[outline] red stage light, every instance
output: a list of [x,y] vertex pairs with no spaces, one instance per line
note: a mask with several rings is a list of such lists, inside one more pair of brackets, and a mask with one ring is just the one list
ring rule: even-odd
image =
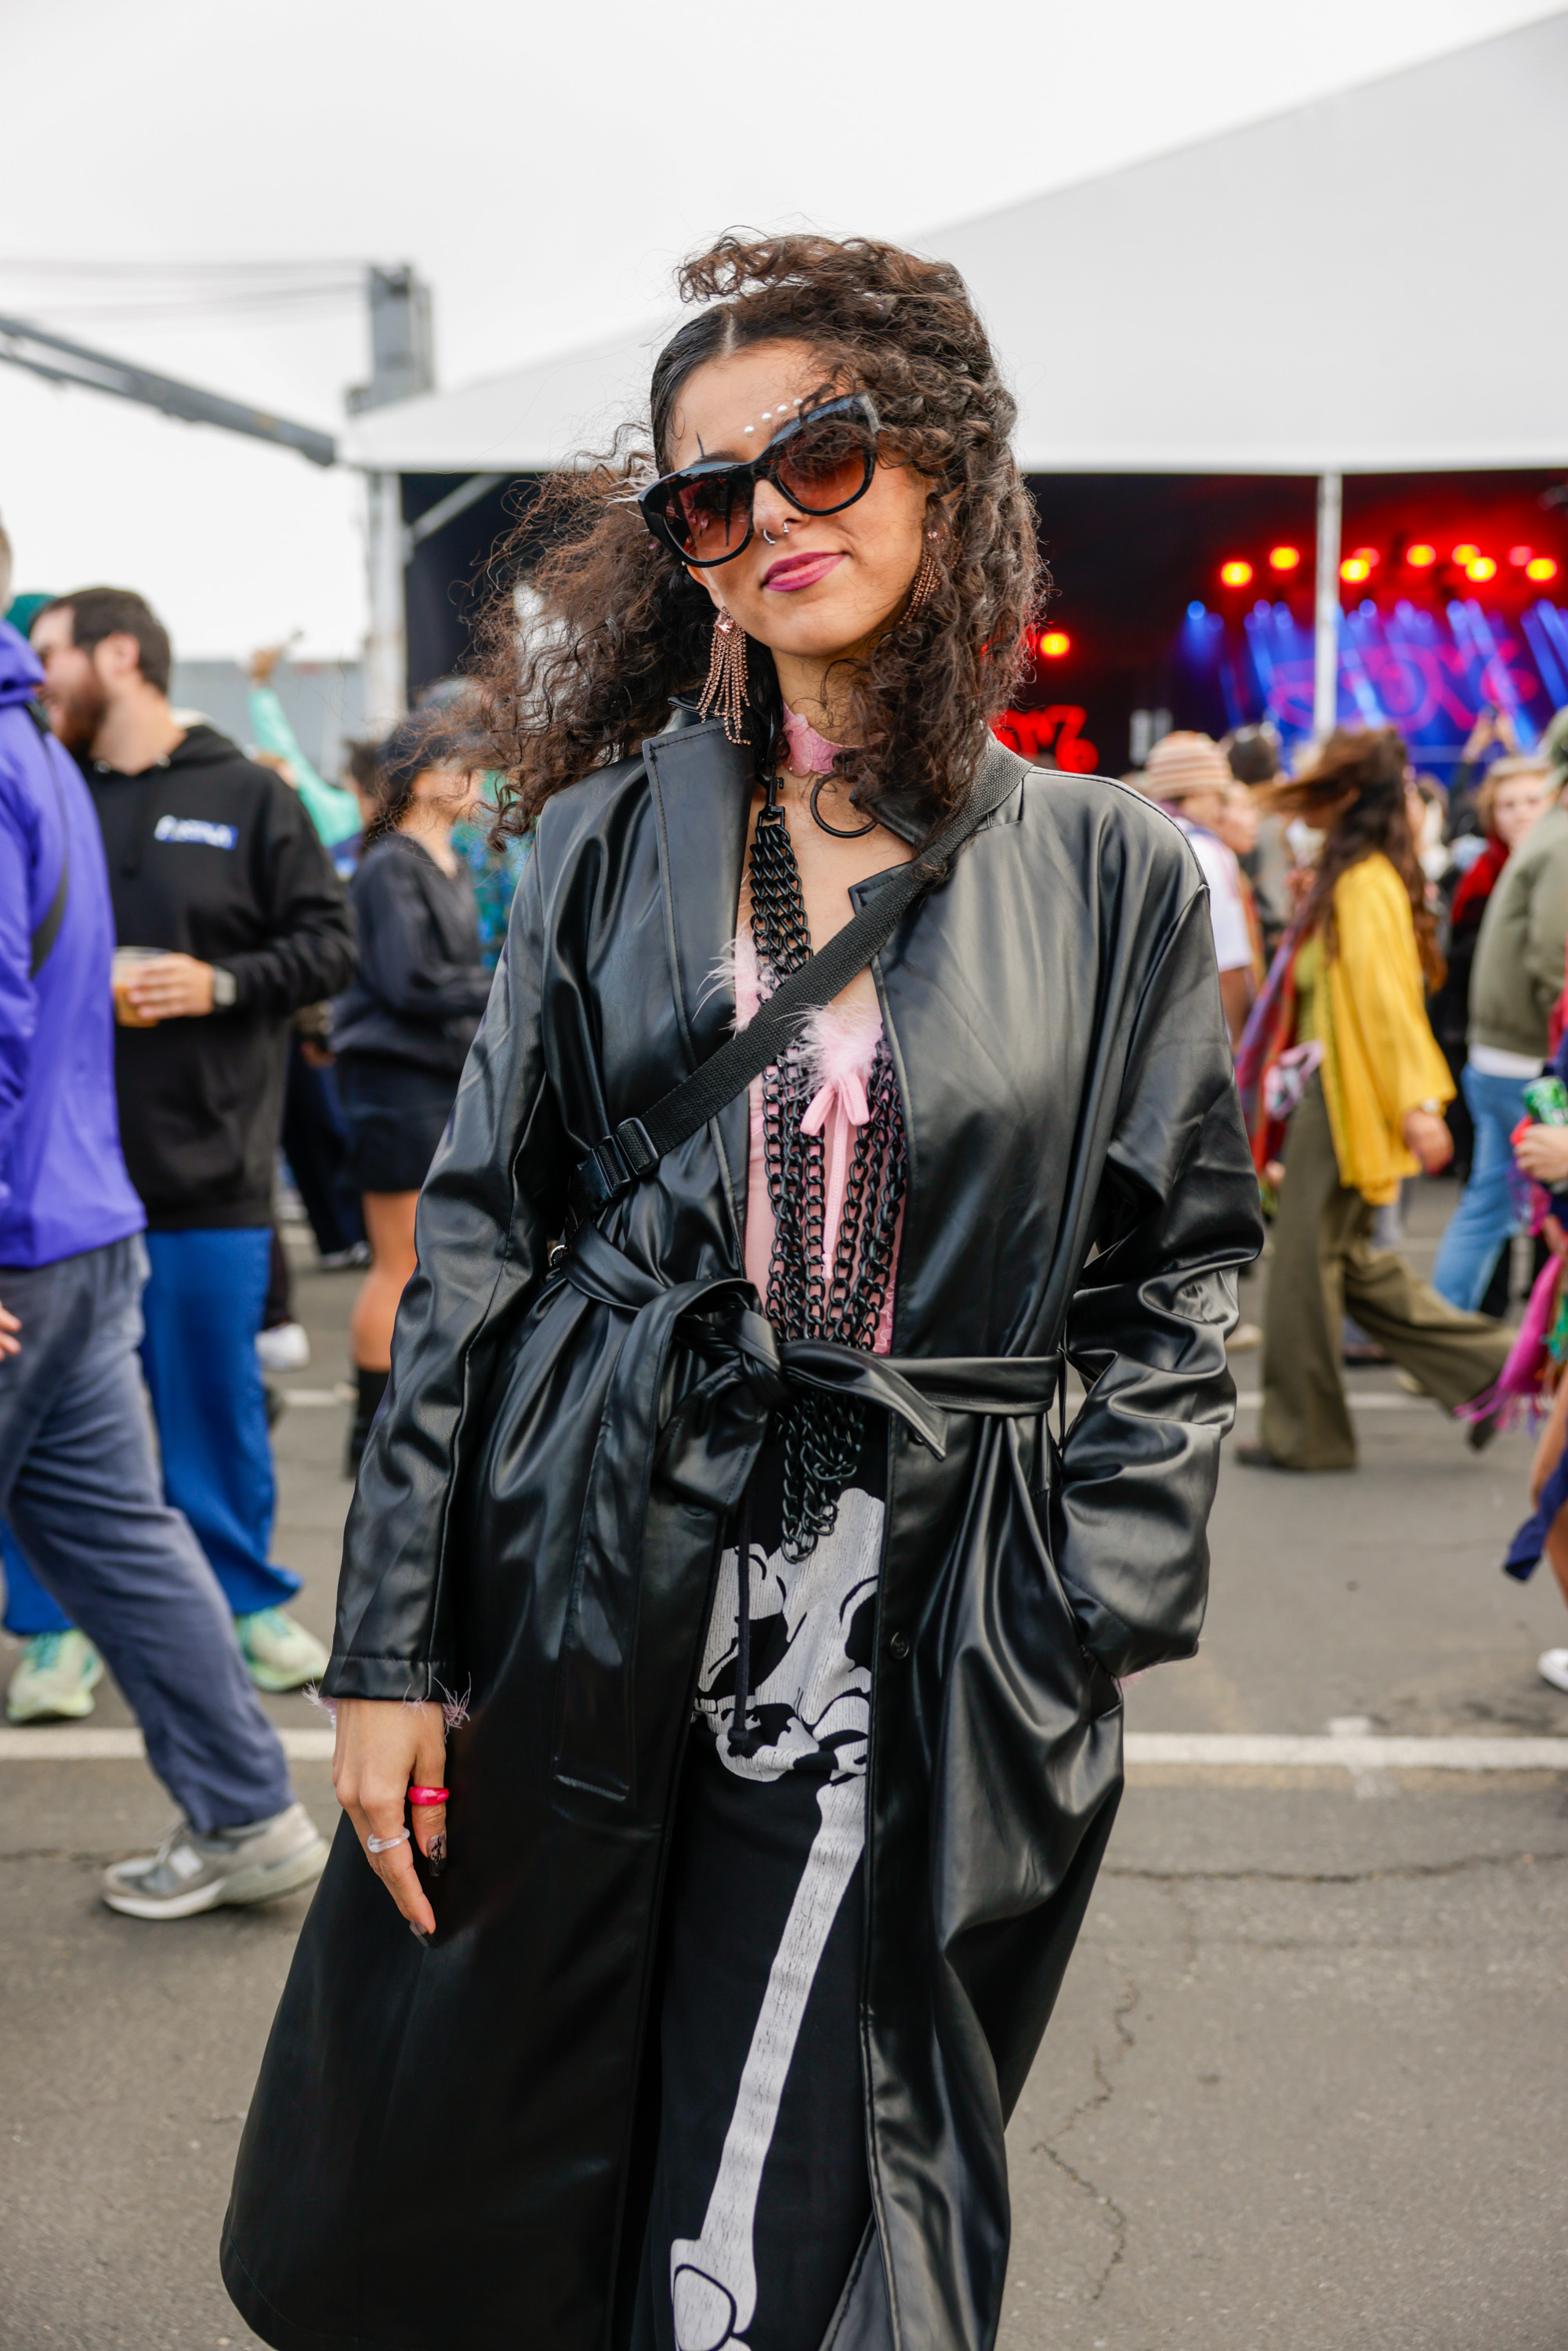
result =
[[1406,549],[1406,561],[1412,568],[1422,569],[1429,568],[1437,562],[1437,549],[1429,543],[1419,542],[1412,545]]
[[1239,559],[1225,561],[1220,568],[1219,577],[1225,586],[1230,588],[1243,588],[1252,580],[1253,568],[1249,560]]
[[1041,655],[1048,659],[1061,659],[1071,651],[1071,639],[1067,633],[1058,631],[1052,631],[1042,634],[1039,641],[1039,650]]
[[1555,559],[1545,556],[1538,556],[1531,559],[1525,566],[1526,577],[1531,581],[1541,583],[1548,582],[1557,577],[1559,567]]
[[1301,551],[1291,545],[1281,545],[1270,549],[1268,559],[1271,569],[1279,572],[1293,571],[1301,563]]
[[1464,567],[1479,557],[1480,550],[1474,542],[1460,542],[1451,549],[1451,560],[1458,566]]
[[1344,559],[1340,565],[1340,577],[1350,584],[1360,584],[1369,578],[1372,566],[1364,554],[1358,552]]
[[1533,548],[1526,545],[1517,545],[1508,549],[1508,559],[1511,565],[1519,569],[1525,569],[1530,564],[1534,553]]
[[1496,575],[1498,567],[1494,559],[1479,554],[1465,566],[1468,578],[1478,584],[1491,580]]
[[1381,560],[1380,551],[1365,545],[1352,549],[1353,559],[1366,562],[1369,570]]

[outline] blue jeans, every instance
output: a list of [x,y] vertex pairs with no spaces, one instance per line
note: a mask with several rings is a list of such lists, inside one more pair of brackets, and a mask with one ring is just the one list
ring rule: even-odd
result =
[[0,1271],[0,1300],[21,1319],[21,1353],[0,1359],[0,1505],[49,1593],[100,1649],[141,1725],[150,1761],[199,1833],[272,1816],[291,1801],[286,1761],[242,1663],[229,1614],[187,1522],[160,1494],[137,1358],[145,1255],[139,1237],[37,1269]]
[[1457,1208],[1442,1237],[1432,1274],[1432,1286],[1447,1301],[1465,1311],[1478,1311],[1504,1246],[1522,1228],[1520,1195],[1515,1188],[1511,1134],[1528,1111],[1522,1095],[1525,1080],[1484,1074],[1467,1065],[1460,1080],[1476,1130],[1471,1172]]
[[276,1492],[264,1384],[255,1343],[263,1320],[271,1262],[269,1228],[148,1233],[151,1274],[143,1301],[146,1328],[141,1353],[159,1434],[166,1499],[187,1516],[235,1615],[282,1604],[300,1588],[299,1577],[267,1562]]
[[[267,1559],[276,1500],[263,1380],[254,1344],[267,1299],[271,1235],[266,1228],[146,1235],[151,1273],[141,1303],[146,1327],[141,1353],[158,1428],[165,1498],[190,1520],[235,1615],[285,1604],[300,1587],[300,1578]],[[8,1530],[0,1539],[6,1576],[5,1630],[18,1638],[67,1627]]]

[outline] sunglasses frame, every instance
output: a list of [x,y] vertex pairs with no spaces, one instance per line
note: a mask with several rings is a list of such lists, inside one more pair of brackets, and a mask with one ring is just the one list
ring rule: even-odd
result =
[[[765,478],[801,514],[820,516],[843,511],[868,493],[877,466],[876,441],[883,428],[875,405],[868,393],[856,392],[817,405],[785,425],[754,460],[706,459],[662,476],[639,495],[638,505],[651,535],[683,564],[701,569],[715,569],[740,556],[755,537],[754,499],[757,482]],[[863,483],[851,496],[828,508],[809,508],[779,479],[778,467],[799,434],[824,419],[854,413],[868,424],[873,442]],[[746,496],[747,531],[739,544],[718,557],[705,559],[691,554],[660,507],[673,503],[685,486],[717,479],[729,479]]]

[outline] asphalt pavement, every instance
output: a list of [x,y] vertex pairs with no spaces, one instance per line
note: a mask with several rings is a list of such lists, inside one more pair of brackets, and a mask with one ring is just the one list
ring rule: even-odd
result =
[[[1559,2296],[1568,2189],[1568,2111],[1558,2045],[1568,1901],[1568,1779],[1548,1771],[1269,1766],[1134,1762],[1108,1857],[1056,2016],[1009,2132],[1015,2236],[1002,2351],[1561,2351],[1568,2336]],[[214,2252],[240,2125],[304,1903],[158,1928],[112,1916],[95,1900],[101,1863],[156,1839],[170,1806],[140,1762],[26,1761],[0,1759],[0,2345],[7,2351],[252,2344],[218,2282]],[[1568,1616],[1544,1571],[1522,1588],[1497,1570],[1522,1499],[1530,1443],[1514,1434],[1477,1458],[1454,1427],[1380,1367],[1348,1374],[1363,1454],[1358,1471],[1307,1479],[1225,1465],[1215,1518],[1213,1603],[1199,1657],[1138,1680],[1126,1696],[1130,1732],[1357,1734],[1455,1740],[1568,1736],[1568,1702],[1536,1679],[1536,1652],[1568,1636]],[[277,1432],[281,1511],[274,1553],[306,1575],[300,1614],[327,1635],[342,1512],[344,1334],[356,1277],[316,1273],[302,1245],[297,1298],[315,1350]],[[1411,1252],[1425,1268],[1453,1191],[1423,1185],[1411,1215]],[[297,1783],[324,1828],[335,1818],[327,1766],[303,1762]],[[267,1701],[281,1725],[319,1726],[303,1698]],[[106,1687],[94,1725],[128,1725],[123,1701]],[[1257,1355],[1235,1360],[1241,1395],[1257,1392]],[[1262,1280],[1243,1285],[1244,1310],[1257,1319]]]

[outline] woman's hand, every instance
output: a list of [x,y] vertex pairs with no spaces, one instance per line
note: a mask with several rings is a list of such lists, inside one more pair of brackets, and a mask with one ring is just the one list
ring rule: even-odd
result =
[[1448,1165],[1453,1155],[1453,1139],[1446,1122],[1441,1115],[1415,1107],[1405,1114],[1402,1130],[1405,1142],[1428,1176],[1437,1175]]
[[1532,1124],[1520,1137],[1514,1147],[1515,1161],[1523,1173],[1552,1192],[1568,1186],[1568,1128]]
[[[408,1840],[372,1855],[368,1837],[396,1838],[404,1826],[409,1785],[440,1788],[445,1765],[445,1727],[440,1704],[342,1698],[337,1701],[333,1781],[339,1802],[353,1823],[372,1868],[382,1877],[400,1911],[416,1930],[426,1937],[434,1931],[435,1917],[417,1875]],[[413,1808],[413,1838],[436,1875],[445,1866],[445,1805]]]

